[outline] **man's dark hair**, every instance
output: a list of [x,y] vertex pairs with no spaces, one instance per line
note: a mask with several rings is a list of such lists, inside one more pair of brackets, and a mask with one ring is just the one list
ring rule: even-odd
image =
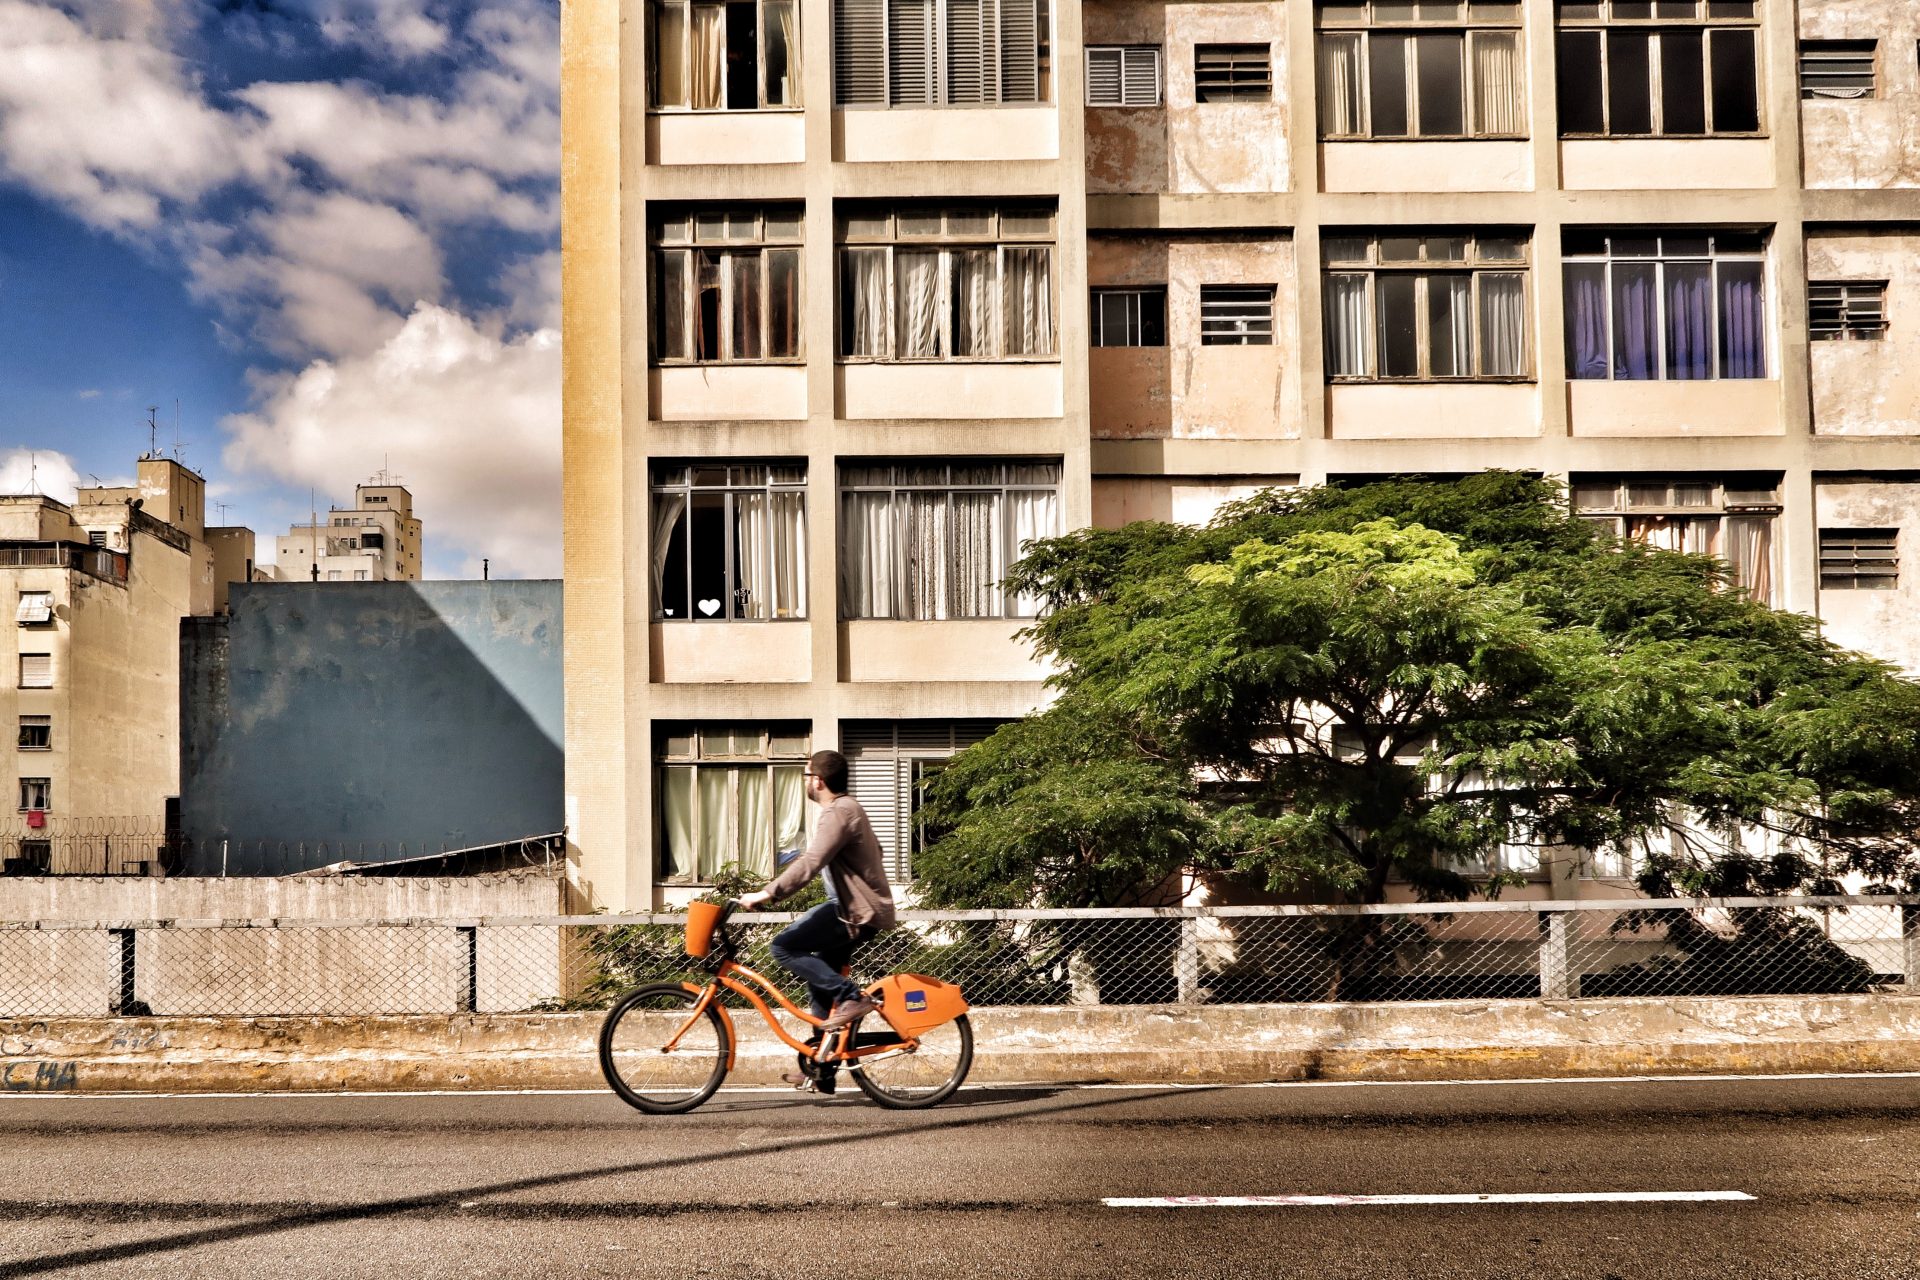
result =
[[839,751],[823,750],[814,753],[809,759],[809,771],[819,778],[830,791],[837,795],[845,795],[848,790],[847,782],[848,768],[846,759]]

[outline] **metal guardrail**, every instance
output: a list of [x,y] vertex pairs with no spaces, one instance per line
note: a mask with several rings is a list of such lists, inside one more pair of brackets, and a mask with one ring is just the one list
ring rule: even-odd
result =
[[[901,912],[900,927],[866,945],[856,957],[857,977],[906,970],[960,982],[978,1005],[1128,1005],[1650,996],[1920,992],[1920,897],[1853,897],[1503,902],[1436,904]],[[66,921],[0,922],[0,1018],[155,1014],[177,1016],[378,1015],[603,1008],[620,989],[697,972],[681,951],[683,916],[668,914],[433,918]],[[784,976],[766,948],[791,913],[751,913],[733,917],[745,962],[778,980]]]

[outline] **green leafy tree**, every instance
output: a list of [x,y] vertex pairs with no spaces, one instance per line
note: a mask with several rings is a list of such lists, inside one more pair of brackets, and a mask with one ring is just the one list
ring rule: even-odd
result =
[[1235,873],[1277,892],[1377,903],[1395,875],[1429,899],[1456,899],[1503,881],[1462,874],[1496,846],[1632,847],[1687,814],[1687,831],[1772,830],[1768,854],[1739,853],[1729,841],[1699,839],[1645,861],[1642,886],[1655,894],[1767,892],[1822,886],[1849,872],[1891,889],[1914,883],[1920,820],[1920,688],[1882,662],[1831,646],[1809,618],[1763,607],[1732,587],[1721,562],[1622,542],[1570,514],[1556,485],[1504,472],[1448,483],[1408,482],[1262,493],[1197,530],[1153,523],[1079,532],[1037,545],[1011,574],[1011,585],[1048,603],[1028,635],[1057,669],[1053,704],[959,755],[935,782],[927,815],[941,835],[919,863],[925,899],[948,905],[1107,905],[1144,900],[1193,870]]

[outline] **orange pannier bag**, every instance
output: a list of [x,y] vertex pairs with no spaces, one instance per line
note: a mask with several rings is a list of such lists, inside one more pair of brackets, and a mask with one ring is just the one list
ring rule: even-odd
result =
[[956,1018],[970,1010],[959,986],[922,975],[898,972],[869,987],[866,992],[880,1002],[880,1011],[888,1023],[902,1036],[913,1037]]
[[688,904],[684,946],[687,955],[696,959],[705,957],[710,951],[715,928],[723,909],[719,904],[697,901]]

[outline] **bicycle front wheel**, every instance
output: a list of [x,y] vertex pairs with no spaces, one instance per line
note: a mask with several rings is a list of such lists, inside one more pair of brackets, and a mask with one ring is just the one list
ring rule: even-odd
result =
[[946,1100],[961,1086],[970,1068],[973,1051],[973,1040],[968,1016],[961,1015],[922,1034],[914,1051],[883,1054],[859,1060],[852,1068],[853,1078],[864,1093],[880,1106],[892,1109],[915,1109],[931,1106]]
[[[620,999],[608,1013],[599,1035],[599,1057],[603,1074],[615,1093],[630,1105],[649,1114],[686,1113],[710,1098],[718,1089],[726,1073],[730,1047],[726,1023],[719,1009],[711,1004],[691,1026],[687,1025],[699,993],[671,983],[639,988]],[[667,1044],[685,1027],[670,1049]]]

